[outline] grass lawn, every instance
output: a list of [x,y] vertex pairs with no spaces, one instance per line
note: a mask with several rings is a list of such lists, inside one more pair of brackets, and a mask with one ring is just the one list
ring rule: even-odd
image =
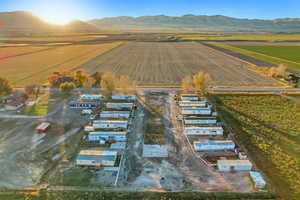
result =
[[246,147],[249,152],[250,156],[258,167],[266,175],[267,179],[283,199],[292,200],[300,199],[300,106],[297,104],[285,98],[274,95],[214,95],[212,98],[216,101],[218,112],[222,115],[226,123],[232,127],[238,140]]
[[41,95],[40,99],[35,105],[31,106],[27,106],[22,110],[20,114],[25,115],[45,115],[50,112],[54,110],[56,108],[57,104],[56,100],[55,102],[52,102],[48,100],[51,98],[53,97],[48,94],[46,94],[42,96]]
[[288,67],[289,68],[297,70],[300,70],[300,57],[298,53],[300,49],[300,46],[246,46],[233,46],[221,43],[214,42],[210,42],[211,44],[236,52],[252,57],[272,63],[277,64],[281,64]]

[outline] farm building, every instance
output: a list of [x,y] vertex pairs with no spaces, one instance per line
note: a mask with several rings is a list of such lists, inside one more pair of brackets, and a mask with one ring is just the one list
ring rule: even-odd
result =
[[79,153],[79,154],[76,159],[76,163],[77,165],[86,166],[114,166],[116,160],[117,154],[117,152],[115,151],[110,151],[92,150],[81,150]]
[[223,135],[224,130],[223,129],[220,125],[219,127],[185,127],[185,129],[184,130],[186,135],[191,135],[208,136],[212,136]]
[[256,188],[264,188],[266,186],[266,182],[262,176],[261,173],[253,171],[250,171],[249,175],[250,175],[251,180],[253,181]]
[[116,121],[110,120],[94,120],[93,122],[93,126],[96,128],[112,129],[117,128],[121,128],[126,129],[128,125],[128,121],[126,120],[114,120]]
[[133,105],[133,103],[106,103],[106,107],[110,109],[132,109]]
[[127,136],[126,138],[127,132],[90,132],[88,136],[89,141],[93,141],[108,140],[125,141],[127,140]]
[[48,122],[44,122],[42,123],[38,126],[36,128],[36,132],[39,134],[45,133],[51,126],[52,125]]
[[229,171],[236,170],[236,171],[251,170],[252,168],[252,163],[248,160],[218,160],[217,162],[217,166],[219,171]]
[[233,141],[229,140],[202,140],[198,141],[195,141],[194,143],[194,147],[196,151],[200,151],[215,150],[233,150],[235,147],[235,143]]
[[135,101],[136,99],[136,95],[112,95],[112,100],[124,100]]
[[129,118],[130,116],[130,111],[103,111],[101,112],[100,113],[100,117],[103,118]]
[[201,125],[212,124],[216,124],[217,122],[217,118],[215,117],[186,117],[188,118],[184,118],[184,124],[187,125]]
[[206,107],[207,105],[207,101],[205,100],[203,101],[179,101],[178,104],[180,107]]
[[184,115],[211,115],[212,112],[210,106],[208,107],[184,107],[181,109],[181,113]]
[[80,96],[80,100],[83,101],[98,101],[102,99],[104,97],[102,95],[88,94],[84,94]]
[[69,104],[70,108],[81,109],[91,109],[100,107],[100,104],[96,103],[88,102],[83,103],[81,102],[73,102]]
[[181,94],[181,100],[184,101],[198,101],[199,99],[199,95],[195,94]]

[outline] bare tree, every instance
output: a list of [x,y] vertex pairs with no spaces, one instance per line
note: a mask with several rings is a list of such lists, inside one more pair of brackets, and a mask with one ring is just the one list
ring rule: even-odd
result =
[[101,88],[105,91],[107,91],[111,93],[116,89],[117,81],[117,80],[116,76],[112,73],[106,73],[102,75],[101,84]]
[[190,76],[186,76],[182,81],[182,85],[181,83],[182,90],[186,91],[193,90],[193,78]]
[[212,81],[212,80],[209,74],[204,72],[199,72],[193,76],[193,80],[195,91],[199,93],[204,96],[208,94],[208,90],[211,85]]

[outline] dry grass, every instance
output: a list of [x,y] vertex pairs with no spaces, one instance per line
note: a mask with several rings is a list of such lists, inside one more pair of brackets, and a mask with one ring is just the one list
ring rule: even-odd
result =
[[46,82],[48,75],[54,70],[71,70],[77,67],[82,67],[82,64],[95,57],[115,47],[119,46],[122,42],[116,42],[112,43],[107,43],[92,45],[71,45],[54,48],[44,51],[32,54],[4,59],[0,61],[0,72],[1,76],[6,78],[11,81],[14,86],[22,86],[33,83],[41,83]]

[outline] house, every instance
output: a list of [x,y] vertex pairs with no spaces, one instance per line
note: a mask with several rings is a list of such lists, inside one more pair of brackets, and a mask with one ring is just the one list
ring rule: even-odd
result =
[[199,99],[199,95],[195,94],[181,94],[181,100],[184,101],[198,101]]
[[106,107],[110,109],[132,109],[133,107],[133,103],[106,103]]
[[184,115],[211,115],[212,111],[210,106],[206,107],[182,107],[181,109],[181,113]]
[[185,125],[213,125],[217,123],[217,118],[215,117],[187,117],[183,119]]
[[90,132],[88,136],[89,141],[96,141],[105,140],[105,141],[109,140],[122,141],[126,141],[127,139],[127,132],[123,131],[125,132]]
[[100,104],[99,103],[89,102],[72,102],[69,104],[70,108],[79,109],[91,109],[100,107]]
[[224,127],[219,126],[217,127],[185,127],[184,130],[185,134],[188,135],[206,136],[218,136],[218,135],[222,136],[224,131],[223,128]]
[[219,150],[234,150],[235,146],[235,143],[231,140],[199,140],[194,142],[194,147],[196,151],[202,151]]
[[115,119],[122,118],[126,118],[126,119],[130,117],[130,111],[103,111],[101,112],[100,113],[100,117],[103,118],[117,118]]
[[85,166],[97,166],[95,167],[104,166],[114,166],[117,156],[117,152],[115,151],[110,151],[92,150],[81,150],[78,155],[76,159],[76,165]]
[[250,177],[253,182],[255,187],[257,188],[261,188],[260,189],[265,187],[266,186],[266,182],[261,174],[261,173],[253,171],[250,171],[249,173]]
[[36,128],[36,132],[39,134],[45,133],[51,126],[52,125],[48,122],[44,122],[42,123],[38,126]]
[[135,101],[136,99],[136,95],[112,95],[112,100],[120,100]]
[[239,171],[247,171],[252,169],[252,163],[248,160],[218,160],[217,162],[217,166],[219,171],[234,171],[232,170]]
[[80,96],[80,100],[83,101],[100,101],[103,97],[102,95],[88,94],[84,94]]
[[180,107],[206,107],[207,105],[207,101],[205,100],[201,101],[179,101],[178,104]]
[[13,101],[9,103],[4,106],[5,110],[10,111],[14,111],[18,110],[24,106],[25,106],[25,100],[21,99],[16,99],[18,100],[13,100]]
[[128,125],[128,121],[126,120],[95,120],[93,121],[93,125],[95,128],[112,129],[119,129],[117,128],[127,129]]

